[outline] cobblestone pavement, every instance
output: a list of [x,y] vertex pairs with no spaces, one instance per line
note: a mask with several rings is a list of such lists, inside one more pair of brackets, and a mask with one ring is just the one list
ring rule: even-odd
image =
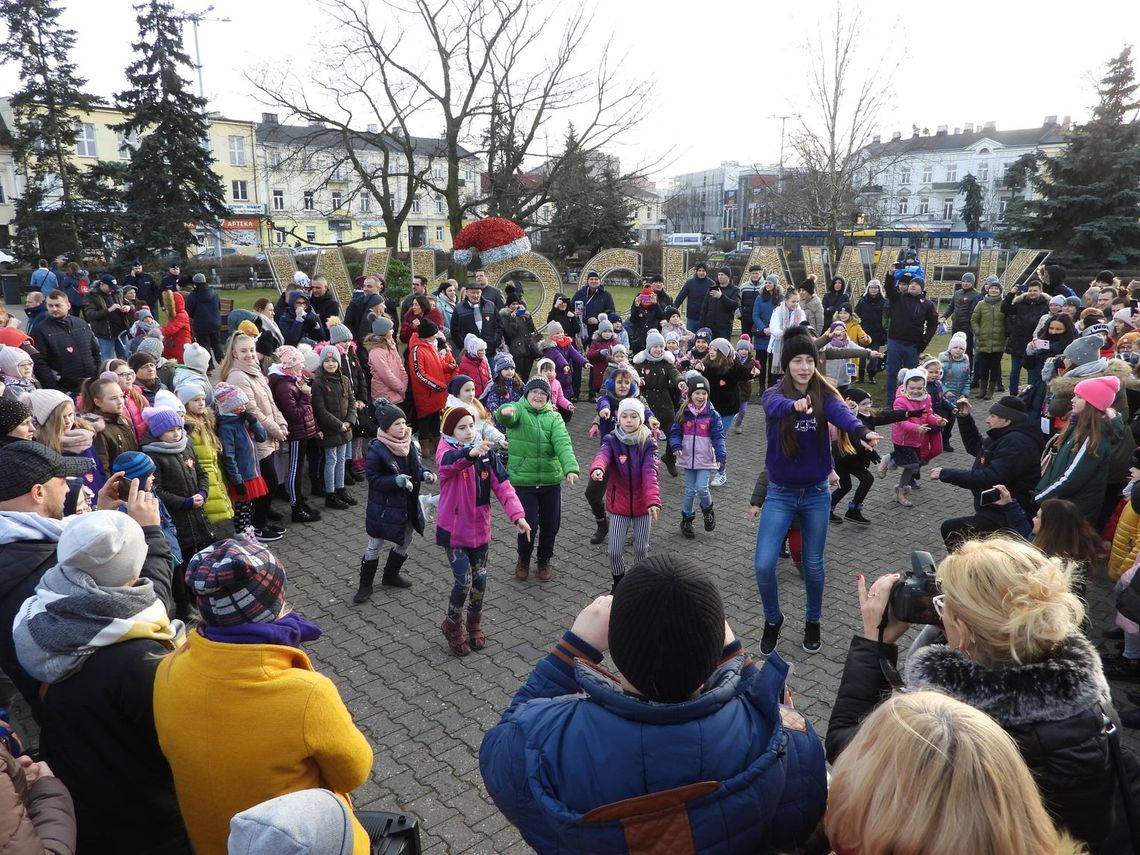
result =
[[[442,551],[431,535],[415,539],[404,571],[415,583],[413,589],[395,592],[382,588],[363,607],[351,604],[360,554],[366,541],[363,517],[364,486],[350,487],[362,505],[349,511],[326,511],[320,524],[293,525],[277,550],[288,570],[292,605],[323,627],[324,637],[308,647],[317,668],[336,682],[355,719],[376,750],[372,779],[355,793],[356,806],[409,811],[422,821],[425,851],[432,853],[497,853],[530,851],[488,798],[478,771],[478,749],[484,732],[495,723],[518,687],[582,607],[610,587],[605,545],[591,546],[592,521],[581,482],[563,490],[563,518],[551,583],[515,581],[512,531],[498,507],[494,511],[485,622],[489,647],[461,659],[451,655],[439,630],[452,580]],[[795,667],[791,681],[796,703],[823,736],[851,635],[860,627],[855,589],[856,571],[871,577],[908,567],[911,549],[927,549],[939,560],[944,554],[937,527],[942,518],[963,513],[971,504],[967,491],[924,480],[911,509],[893,503],[892,484],[876,483],[864,508],[872,526],[836,525],[828,534],[822,652],[809,656],[798,647],[804,605],[803,586],[790,560],[779,563],[781,597],[787,620],[780,650]],[[752,566],[756,526],[747,516],[749,497],[764,456],[763,417],[754,401],[742,434],[728,436],[729,483],[713,491],[717,515],[717,531],[705,534],[698,522],[697,540],[685,541],[678,530],[682,482],[662,471],[663,514],[651,537],[651,552],[672,551],[694,557],[718,579],[730,623],[756,656],[763,622]],[[590,406],[583,401],[569,428],[584,471],[598,444],[587,436]],[[1094,628],[1110,623],[1110,587],[1101,574],[1089,583]],[[955,433],[956,452],[944,455],[937,463],[956,467],[970,464]],[[984,402],[979,402],[978,422],[984,417]],[[1117,703],[1130,706],[1118,690]]]

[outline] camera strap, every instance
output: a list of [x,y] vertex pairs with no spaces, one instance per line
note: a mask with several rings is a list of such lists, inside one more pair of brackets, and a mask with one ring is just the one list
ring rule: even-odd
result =
[[889,602],[884,609],[878,625],[878,640],[880,647],[879,664],[882,674],[894,691],[905,691],[905,685],[899,673],[895,667],[882,652],[885,646],[884,637],[884,632],[889,620],[890,607]]

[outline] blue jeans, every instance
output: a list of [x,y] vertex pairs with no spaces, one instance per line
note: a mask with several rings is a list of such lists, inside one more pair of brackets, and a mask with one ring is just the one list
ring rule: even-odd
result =
[[704,469],[682,469],[684,476],[684,493],[682,509],[683,514],[687,516],[693,515],[694,497],[700,496],[700,507],[704,510],[712,507],[712,499],[709,490],[709,481],[712,470]]
[[694,333],[698,332],[701,327],[699,318],[688,318],[686,321],[686,327],[688,331]]
[[825,480],[806,488],[787,488],[771,482],[762,510],[758,528],[754,562],[758,589],[762,600],[765,620],[770,623],[778,623],[782,617],[779,601],[776,568],[780,550],[795,514],[799,516],[802,534],[804,579],[806,588],[806,621],[818,623],[821,613],[825,576],[824,553],[830,510],[829,483]]
[[918,345],[888,338],[886,357],[886,368],[888,399],[893,401],[893,392],[898,385],[897,376],[900,369],[917,367],[919,358]]
[[338,446],[330,447],[325,449],[323,472],[324,486],[327,493],[339,489],[344,489],[344,473],[349,451],[351,447],[351,442]]
[[96,337],[100,352],[101,361],[106,361],[112,359],[117,358],[116,343],[115,339]]

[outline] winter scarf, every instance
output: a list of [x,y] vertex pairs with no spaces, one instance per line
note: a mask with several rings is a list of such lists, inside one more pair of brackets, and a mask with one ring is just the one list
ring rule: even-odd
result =
[[302,643],[318,639],[322,633],[319,627],[296,612],[290,612],[275,621],[266,623],[247,623],[228,626],[212,626],[206,625],[200,628],[200,632],[208,639],[215,642],[237,644],[269,644],[299,648]]
[[[1104,358],[1099,358],[1083,365],[1075,366],[1065,372],[1064,377],[1081,378],[1098,376],[1104,373],[1108,366],[1108,360]],[[1056,367],[1053,360],[1049,360],[1042,368],[1042,379],[1047,383],[1056,376]]]
[[60,449],[62,453],[75,455],[82,454],[93,446],[95,435],[93,431],[77,427],[63,432],[60,437]]
[[146,444],[140,449],[144,452],[150,454],[182,454],[185,450],[189,440],[189,434],[184,430],[182,436],[177,442],[165,442],[157,440]]
[[619,424],[613,429],[612,433],[619,442],[627,446],[641,446],[650,435],[648,427],[643,423],[636,432],[631,434],[624,431]]
[[403,440],[397,440],[393,438],[385,431],[378,431],[377,435],[377,439],[383,443],[395,456],[403,458],[408,456],[410,452],[411,440],[411,432],[409,428]]
[[154,639],[173,649],[185,630],[182,621],[168,619],[165,605],[156,597],[152,582],[144,578],[132,587],[101,587],[84,571],[58,564],[46,572],[36,587],[35,594],[24,603],[13,624],[13,642],[21,665],[34,679],[53,684],[79,671],[91,653],[119,642],[137,639]]

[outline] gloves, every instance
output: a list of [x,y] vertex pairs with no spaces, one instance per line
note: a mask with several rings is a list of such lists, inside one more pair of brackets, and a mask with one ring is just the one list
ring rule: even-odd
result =
[[604,348],[598,351],[601,357],[608,358],[610,355],[610,348]]
[[253,413],[248,411],[244,411],[241,415],[243,419],[251,424],[256,424],[258,420],[257,416]]
[[414,484],[410,478],[405,474],[401,474],[396,477],[396,485],[400,488],[408,492],[412,492],[414,488]]
[[438,479],[436,474],[430,470],[424,469],[421,477],[422,483],[429,484],[436,483]]
[[247,495],[247,489],[244,481],[242,482],[237,482],[235,485],[235,491],[239,496],[243,496]]

